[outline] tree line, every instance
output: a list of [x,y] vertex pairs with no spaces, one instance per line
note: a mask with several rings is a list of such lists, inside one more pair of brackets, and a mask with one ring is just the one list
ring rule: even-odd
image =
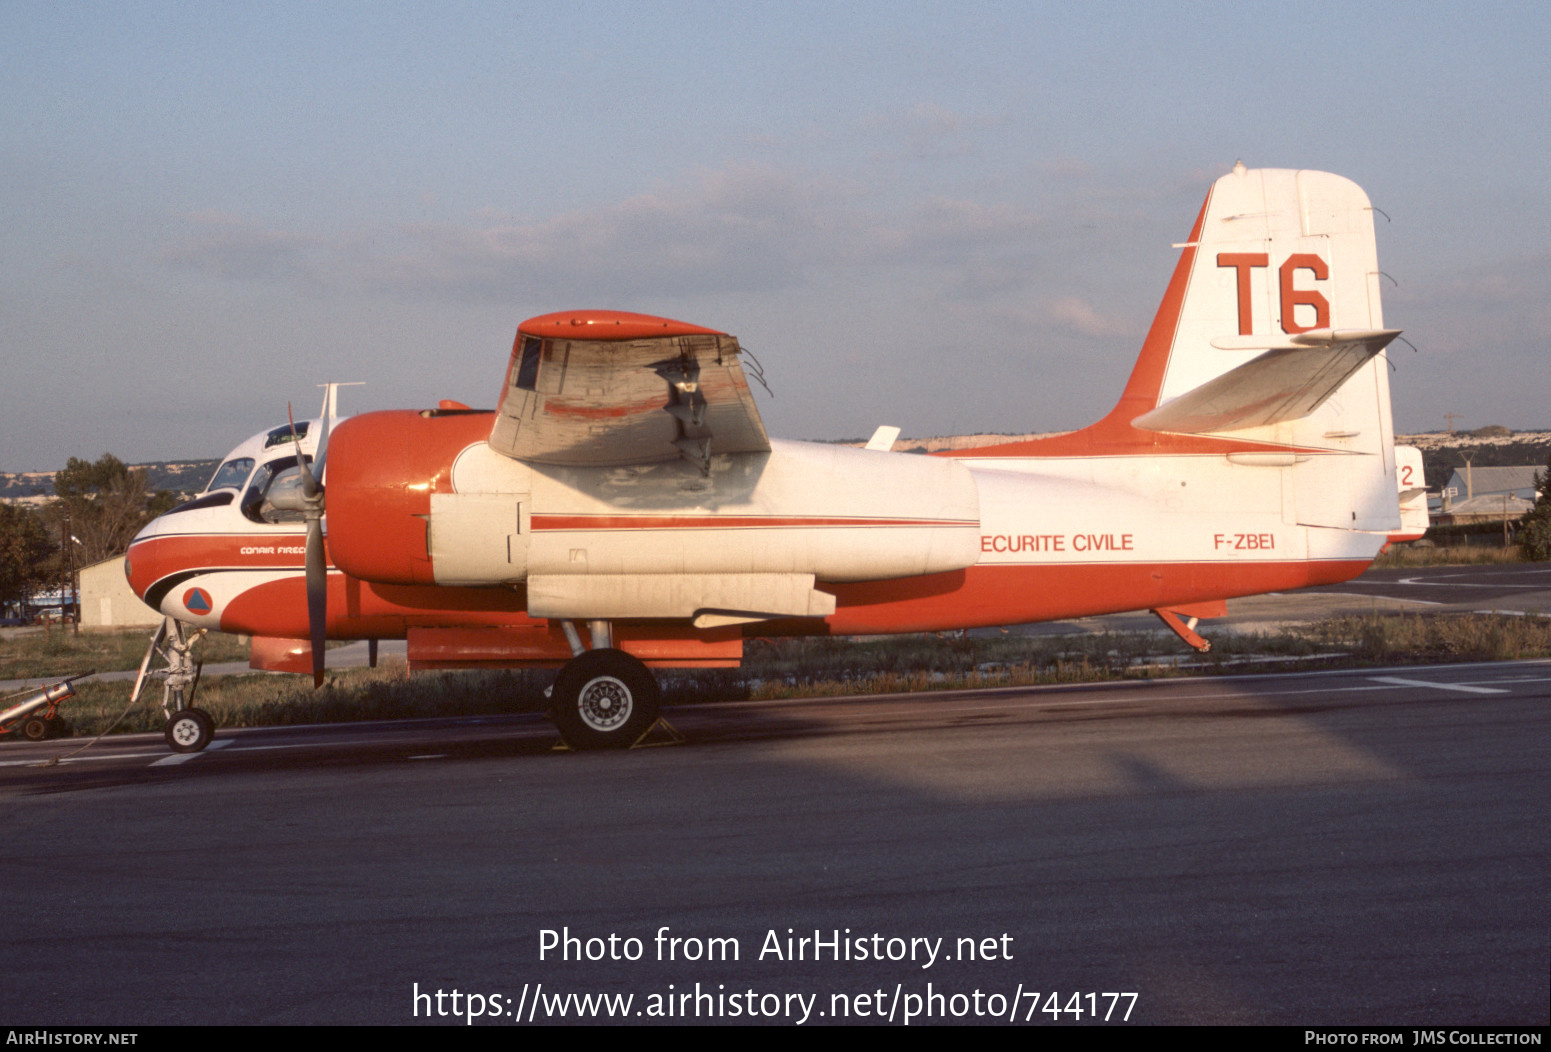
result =
[[[39,589],[59,580],[67,563],[79,569],[123,553],[139,530],[156,516],[172,508],[184,495],[168,490],[150,490],[145,470],[129,467],[111,453],[105,453],[94,462],[72,457],[54,477],[55,500],[41,509],[0,502],[0,603],[22,602]],[[1525,559],[1551,561],[1551,461],[1548,457],[1546,473],[1536,475],[1538,498],[1534,507],[1519,524],[1518,537]],[[64,548],[67,543],[72,549],[67,557]]]
[[1522,555],[1525,559],[1535,561],[1551,561],[1551,456],[1548,456],[1546,472],[1536,474],[1537,496],[1536,503],[1520,522],[1517,533]]
[[21,602],[37,590],[59,580],[67,566],[82,567],[122,554],[138,531],[151,519],[174,506],[183,495],[167,490],[151,491],[144,469],[130,468],[110,452],[93,461],[73,457],[54,477],[55,500],[39,509],[27,505],[0,503],[0,603]]

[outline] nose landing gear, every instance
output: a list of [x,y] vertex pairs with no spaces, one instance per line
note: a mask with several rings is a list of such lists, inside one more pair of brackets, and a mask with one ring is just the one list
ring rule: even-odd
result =
[[182,753],[198,752],[205,748],[213,737],[214,723],[212,717],[203,710],[191,707],[176,711],[167,721],[164,732],[165,739],[174,751]]
[[[191,632],[186,624],[167,616],[152,638],[137,677],[130,704],[137,702],[148,680],[154,676],[163,680],[162,710],[167,719],[164,736],[170,748],[183,754],[202,751],[212,740],[215,723],[212,717],[203,710],[192,706],[203,664],[192,657],[192,649],[207,633],[202,629]],[[159,656],[165,667],[152,669],[151,664]]]

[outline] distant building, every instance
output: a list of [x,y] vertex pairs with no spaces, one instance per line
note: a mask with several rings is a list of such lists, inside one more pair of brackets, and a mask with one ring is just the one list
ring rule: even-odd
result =
[[[1442,510],[1445,514],[1456,513],[1459,503],[1487,497],[1500,498],[1504,495],[1533,504],[1536,496],[1535,475],[1545,469],[1534,465],[1518,466],[1484,466],[1468,469],[1464,467],[1457,468],[1441,491]],[[1501,499],[1496,503],[1501,516]]]
[[143,602],[128,586],[124,568],[125,559],[120,556],[80,569],[81,614],[80,623],[83,628],[112,628],[130,626],[154,626],[162,620],[161,615]]
[[1534,502],[1509,493],[1478,494],[1474,497],[1452,503],[1446,511],[1433,515],[1433,524],[1441,526],[1507,522],[1516,523],[1533,507]]

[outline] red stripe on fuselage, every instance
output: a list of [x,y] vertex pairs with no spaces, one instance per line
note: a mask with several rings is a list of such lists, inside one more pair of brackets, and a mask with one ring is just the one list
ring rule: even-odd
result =
[[157,581],[171,574],[204,569],[231,568],[302,568],[305,562],[305,533],[279,535],[197,534],[155,536],[134,542],[126,554],[129,567],[129,585],[141,597]]
[[[837,595],[837,612],[826,620],[828,634],[877,634],[994,626],[1068,619],[1236,597],[1341,582],[1357,576],[1370,566],[1371,559],[1275,562],[1083,563],[973,567],[952,573],[877,582],[819,583],[822,589]],[[791,619],[751,627],[748,634],[812,634],[811,623]]]
[[[819,583],[819,588],[837,595],[837,613],[826,619],[785,619],[746,626],[746,635],[880,634],[939,630],[1059,620],[1199,602],[1340,582],[1356,576],[1369,566],[1369,560],[1320,560],[1280,562],[1109,563],[979,566],[964,571],[873,582]],[[525,589],[371,584],[335,572],[328,577],[328,625],[331,638],[401,638],[409,627],[468,627],[535,624],[525,612]],[[223,610],[222,627],[225,631],[298,638],[307,636],[305,579],[299,570],[293,578],[261,584],[232,599]]]
[[977,527],[976,521],[902,518],[767,516],[702,515],[643,515],[585,514],[571,515],[533,514],[531,521],[533,530],[643,530],[698,529],[882,527]]

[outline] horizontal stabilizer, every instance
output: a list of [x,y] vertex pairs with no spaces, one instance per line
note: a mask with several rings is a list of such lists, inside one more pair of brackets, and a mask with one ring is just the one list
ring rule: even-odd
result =
[[1134,426],[1150,430],[1193,434],[1235,430],[1296,420],[1312,414],[1355,373],[1398,335],[1398,330],[1335,331],[1317,330],[1293,335],[1290,340],[1134,419]]

